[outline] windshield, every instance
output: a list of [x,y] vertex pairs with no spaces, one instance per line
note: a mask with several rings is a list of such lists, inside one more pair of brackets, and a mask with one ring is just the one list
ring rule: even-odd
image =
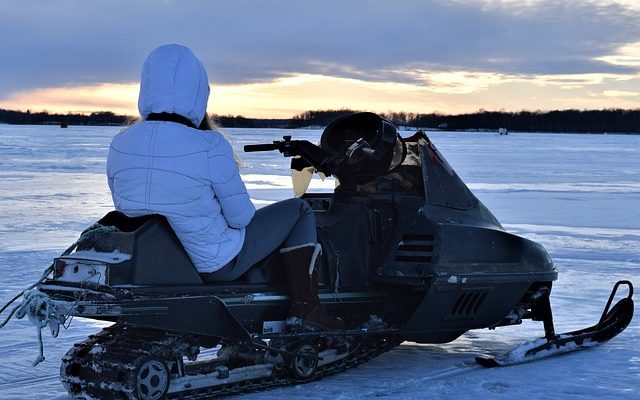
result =
[[471,192],[436,147],[422,131],[418,131],[414,136],[405,139],[407,150],[407,156],[402,165],[412,165],[421,167],[423,177],[425,196],[428,203],[440,206],[459,209],[469,209],[475,206],[477,199]]

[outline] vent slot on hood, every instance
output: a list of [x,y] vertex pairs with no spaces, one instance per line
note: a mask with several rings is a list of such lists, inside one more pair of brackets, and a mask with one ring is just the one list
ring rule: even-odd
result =
[[484,290],[480,291],[476,290],[464,291],[460,293],[454,302],[451,311],[451,317],[471,317],[475,315],[486,298],[489,291]]
[[434,248],[434,236],[430,234],[407,234],[403,236],[398,244],[394,260],[398,262],[425,263],[431,262]]

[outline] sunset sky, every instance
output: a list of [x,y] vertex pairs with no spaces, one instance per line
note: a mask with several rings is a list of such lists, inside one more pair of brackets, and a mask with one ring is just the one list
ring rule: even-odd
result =
[[482,109],[507,111],[565,109],[640,108],[640,0],[557,1],[535,0],[418,0],[266,1],[112,0],[92,1],[70,0],[47,1],[0,0],[0,108],[64,113],[109,110],[117,113],[136,115],[139,72],[145,57],[156,46],[167,43],[181,43],[191,48],[207,67],[212,93],[207,111],[221,115],[243,115],[249,117],[289,117],[309,109],[348,108],[378,112],[392,111],[458,113]]

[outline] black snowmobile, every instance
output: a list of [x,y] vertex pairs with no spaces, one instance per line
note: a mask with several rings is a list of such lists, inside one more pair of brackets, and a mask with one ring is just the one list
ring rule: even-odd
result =
[[[156,215],[134,218],[112,211],[92,226],[68,252],[54,261],[51,275],[39,283],[37,289],[60,318],[75,316],[115,322],[111,326],[75,345],[62,360],[60,378],[74,398],[125,399],[202,399],[316,379],[356,366],[407,340],[420,343],[443,343],[452,341],[468,330],[519,324],[526,318],[544,322],[545,338],[531,344],[525,357],[479,357],[477,361],[489,367],[523,361],[604,342],[623,331],[633,315],[632,284],[626,280],[616,284],[599,322],[590,328],[561,335],[554,332],[549,297],[557,272],[542,245],[506,232],[489,210],[473,195],[423,131],[402,139],[390,122],[372,113],[357,113],[334,121],[324,131],[319,145],[285,136],[282,141],[246,146],[245,151],[278,151],[292,158],[292,167],[299,173],[314,171],[337,177],[339,184],[333,193],[315,193],[302,196],[316,211],[318,235],[323,251],[320,263],[320,299],[327,309],[344,319],[346,330],[297,332],[284,328],[289,300],[279,254],[275,252],[234,282],[204,283],[164,217]],[[628,294],[611,307],[619,285],[628,286]]]

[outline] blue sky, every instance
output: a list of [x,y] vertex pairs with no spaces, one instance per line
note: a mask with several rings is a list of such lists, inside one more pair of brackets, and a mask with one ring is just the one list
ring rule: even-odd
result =
[[27,1],[1,0],[0,22],[0,108],[90,112],[101,108],[134,114],[139,70],[146,55],[156,46],[172,42],[187,45],[203,60],[209,74],[213,92],[209,112],[255,116],[289,116],[306,109],[347,107],[380,111],[444,112],[453,113],[489,109],[639,108],[640,98],[640,0],[570,1],[435,1],[372,0],[352,1],[118,1]]

